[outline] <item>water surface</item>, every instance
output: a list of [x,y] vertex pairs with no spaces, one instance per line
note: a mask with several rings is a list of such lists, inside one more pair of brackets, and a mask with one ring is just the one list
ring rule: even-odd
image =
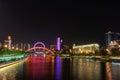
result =
[[28,57],[28,59],[26,61],[15,64],[7,67],[3,68],[0,69],[0,80],[119,80],[120,78],[120,63],[108,62],[101,62],[97,60],[88,59],[77,57],[72,57],[68,58],[62,57],[56,56],[58,57],[51,56],[47,56],[45,57],[41,56],[39,56],[34,57]]

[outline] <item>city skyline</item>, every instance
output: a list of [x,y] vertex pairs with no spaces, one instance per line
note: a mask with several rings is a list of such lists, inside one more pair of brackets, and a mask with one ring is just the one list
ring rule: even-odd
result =
[[56,44],[57,37],[61,37],[65,43],[66,44],[71,45],[75,43],[76,44],[81,44],[98,43],[101,45],[105,45],[105,33],[109,31],[116,32],[120,32],[119,24],[120,18],[119,20],[120,17],[118,9],[119,9],[119,4],[117,3],[112,2],[104,3],[91,2],[85,1],[87,2],[63,1],[65,2],[61,1],[60,2],[56,1],[26,1],[28,0],[22,1],[24,0],[19,1],[11,0],[12,1],[7,0],[5,1],[0,1],[0,13],[1,11],[0,18],[0,42],[6,39],[7,36],[10,35],[12,36],[13,42],[27,42],[33,44],[36,42],[40,41],[48,45],[52,44]]

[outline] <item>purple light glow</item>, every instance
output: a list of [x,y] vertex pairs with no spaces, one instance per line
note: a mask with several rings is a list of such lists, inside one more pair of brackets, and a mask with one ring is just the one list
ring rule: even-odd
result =
[[60,37],[58,37],[57,40],[57,50],[60,50]]
[[55,60],[56,61],[55,64],[56,64],[55,69],[55,80],[61,80],[61,75],[62,69],[61,71],[62,66],[61,65],[61,61],[59,56],[57,56]]

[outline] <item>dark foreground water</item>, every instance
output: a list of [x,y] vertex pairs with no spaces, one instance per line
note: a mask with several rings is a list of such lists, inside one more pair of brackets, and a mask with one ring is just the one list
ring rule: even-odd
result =
[[26,61],[15,64],[7,67],[3,68],[0,69],[0,80],[120,80],[120,63],[115,63],[95,61],[91,59],[85,59],[77,57],[66,58],[62,57],[56,57],[51,56],[47,57],[29,57]]

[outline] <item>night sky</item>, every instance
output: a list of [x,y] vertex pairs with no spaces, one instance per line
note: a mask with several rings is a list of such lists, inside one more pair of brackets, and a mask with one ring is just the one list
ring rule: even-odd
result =
[[16,0],[1,0],[0,3],[0,39],[1,43],[5,38],[6,40],[8,35],[11,35],[12,37],[13,42],[27,42],[33,44],[38,41],[40,41],[46,44],[46,45],[55,44],[56,42],[56,38],[59,36],[63,39],[64,43],[71,46],[73,43],[80,44],[99,43],[100,45],[104,45],[105,41],[105,33],[109,31],[109,30],[115,32],[120,32],[120,4],[117,3],[119,2],[97,2],[99,1],[93,2],[89,2],[87,1],[83,2],[72,0],[64,1],[66,0],[59,0],[54,1],[48,0],[49,1],[43,0]]

